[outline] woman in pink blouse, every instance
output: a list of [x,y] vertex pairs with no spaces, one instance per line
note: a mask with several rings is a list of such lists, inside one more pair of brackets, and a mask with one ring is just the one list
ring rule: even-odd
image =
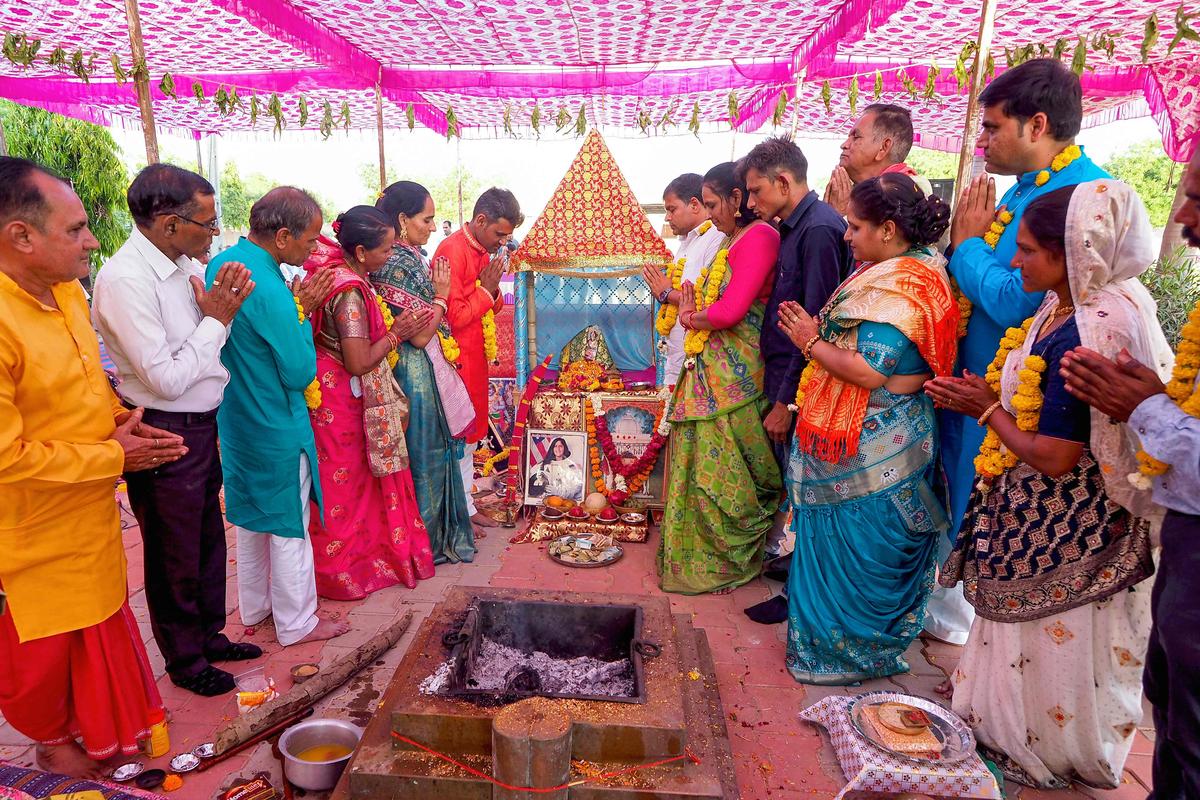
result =
[[670,479],[659,560],[662,589],[688,594],[730,590],[756,577],[781,490],[781,477],[761,422],[767,403],[762,394],[764,365],[758,344],[766,303],[771,291],[780,238],[776,230],[748,210],[746,186],[736,178],[733,162],[712,168],[704,178],[703,199],[714,225],[727,236],[725,243],[694,286],[686,283],[669,299],[678,305],[678,321],[688,332],[685,342],[685,365],[676,386],[671,413]]

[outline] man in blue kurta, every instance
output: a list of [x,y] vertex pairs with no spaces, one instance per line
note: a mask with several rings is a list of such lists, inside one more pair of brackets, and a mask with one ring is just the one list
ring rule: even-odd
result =
[[250,270],[255,289],[234,321],[220,359],[231,377],[217,416],[223,466],[227,519],[237,527],[237,556],[240,614],[245,625],[255,625],[273,615],[277,639],[281,645],[331,638],[348,631],[348,625],[318,618],[313,553],[307,530],[311,503],[322,506],[314,440],[304,392],[317,376],[313,332],[305,314],[317,304],[322,287],[313,280],[306,286],[286,281],[279,264],[301,265],[315,249],[323,221],[320,207],[306,192],[290,187],[279,187],[267,193],[250,210],[250,234],[212,260],[205,277],[212,287],[223,263],[240,262]]
[[[985,174],[974,180],[962,195],[952,223],[949,272],[973,307],[965,335],[959,346],[959,368],[979,375],[985,374],[1006,328],[1020,326],[1040,305],[1044,293],[1025,293],[1019,270],[1010,267],[1022,213],[1032,200],[1057,189],[1109,176],[1073,144],[1082,121],[1082,93],[1078,77],[1056,59],[1036,59],[1002,73],[981,92],[982,126],[976,145],[983,151],[989,173],[1017,176],[1017,181],[996,205],[994,179]],[[949,477],[952,525],[942,555],[947,554],[957,536],[976,479],[973,462],[987,429],[956,412],[940,414],[943,462]],[[957,644],[964,643],[975,613],[962,597],[961,586],[953,590],[939,589],[929,601],[925,629],[935,637]]]

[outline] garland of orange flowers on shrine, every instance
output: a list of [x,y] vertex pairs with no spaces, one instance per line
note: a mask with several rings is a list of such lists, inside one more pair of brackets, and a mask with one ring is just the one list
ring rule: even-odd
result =
[[[608,498],[610,502],[619,505],[638,492],[653,472],[663,447],[667,442],[669,426],[667,419],[665,402],[654,423],[654,432],[643,454],[638,458],[628,462],[617,452],[599,399],[593,396],[584,404],[585,420],[588,437],[591,467],[595,490]],[[609,489],[602,478],[601,451],[607,459],[614,476],[614,487]]]
[[508,472],[506,502],[509,506],[516,504],[523,456],[525,430],[532,399],[536,394],[539,387],[544,380],[555,354],[553,354],[546,357],[530,376],[523,391],[517,407],[511,441],[512,457],[517,468],[510,468]]

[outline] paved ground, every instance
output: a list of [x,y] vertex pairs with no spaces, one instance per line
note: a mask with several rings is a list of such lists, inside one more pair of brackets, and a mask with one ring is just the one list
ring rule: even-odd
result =
[[[674,611],[693,615],[694,624],[707,632],[713,651],[743,800],[832,798],[844,783],[827,738],[818,729],[798,720],[797,711],[831,692],[856,692],[876,688],[899,688],[928,697],[957,661],[959,648],[918,640],[908,655],[913,672],[853,689],[806,687],[794,682],[783,667],[785,625],[766,627],[751,623],[740,610],[775,593],[779,585],[759,580],[725,596],[670,597]],[[230,638],[258,643],[268,652],[262,662],[284,692],[290,686],[289,667],[306,662],[330,663],[374,635],[407,608],[415,614],[409,632],[387,655],[318,705],[317,714],[363,722],[375,706],[420,623],[450,586],[490,586],[660,595],[654,565],[655,535],[649,543],[626,545],[626,558],[609,569],[573,570],[555,565],[537,544],[509,545],[504,531],[497,530],[482,542],[474,564],[439,567],[436,577],[409,591],[401,587],[381,591],[358,603],[321,602],[322,615],[348,617],[355,630],[337,640],[279,650],[269,625],[248,631],[237,619],[236,563],[229,561],[228,605]],[[204,699],[175,688],[163,674],[163,663],[151,634],[144,595],[140,538],[131,515],[124,511],[125,543],[130,566],[130,602],[140,623],[172,721],[170,730],[173,754],[210,740],[213,730],[236,714],[233,696]],[[1151,731],[1142,731],[1128,760],[1123,786],[1111,793],[1082,788],[1050,793],[1011,786],[1008,797],[1024,800],[1075,800],[1089,797],[1110,800],[1140,800],[1146,796],[1150,777]],[[281,786],[281,768],[265,744],[205,773],[185,775],[185,786],[173,795],[181,800],[208,800],[240,776],[268,772],[275,786]],[[32,765],[32,745],[5,723],[0,726],[0,759]]]

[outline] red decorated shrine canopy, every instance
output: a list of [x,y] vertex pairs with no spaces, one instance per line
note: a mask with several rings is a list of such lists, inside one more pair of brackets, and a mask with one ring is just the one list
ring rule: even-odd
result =
[[662,265],[671,259],[670,251],[651,225],[600,134],[593,130],[588,133],[583,145],[544,209],[512,258],[519,269],[560,273],[564,270],[609,267],[631,268],[638,275],[645,264]]
[[[149,75],[156,121],[163,127],[201,132],[376,127],[375,86],[382,92],[384,126],[401,129],[419,124],[447,134],[486,136],[572,135],[583,127],[625,128],[653,133],[684,133],[730,126],[749,131],[773,124],[810,133],[844,133],[855,110],[876,98],[912,106],[921,145],[955,149],[965,116],[965,65],[958,60],[963,47],[978,36],[982,0],[556,0],[144,0],[139,7],[147,60],[133,64],[124,4],[116,0],[6,0],[0,7],[0,32],[7,34],[0,66],[0,96],[105,124],[139,118],[131,75]],[[1004,52],[1055,51],[1082,68],[1088,125],[1148,114],[1156,116],[1168,155],[1181,160],[1194,150],[1200,126],[1200,0],[1055,0],[998,0],[992,51],[999,71],[1008,63]]]

